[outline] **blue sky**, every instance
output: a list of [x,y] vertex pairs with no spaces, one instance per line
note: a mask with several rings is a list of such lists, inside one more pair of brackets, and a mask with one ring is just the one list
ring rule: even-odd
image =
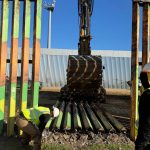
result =
[[[94,9],[91,22],[91,34],[93,38],[91,41],[91,48],[96,50],[100,49],[119,50],[130,50],[131,48],[131,37],[132,15],[132,1],[130,0],[115,0],[111,1],[101,0],[95,0],[94,7]],[[52,42],[51,47],[54,48],[76,49],[79,47],[77,47],[79,36],[79,29],[77,4],[77,0],[57,0],[55,10],[52,15]],[[48,12],[45,10],[43,10],[42,17],[43,22],[42,23],[42,33],[41,44],[42,48],[47,46],[46,42],[48,23],[47,21],[48,17]]]
[[[91,44],[91,49],[96,50],[131,50],[131,38],[132,16],[132,0],[115,0],[111,1],[101,0],[95,0],[93,14],[91,18],[91,33],[92,37]],[[78,49],[79,33],[79,26],[78,9],[77,0],[56,0],[56,6],[54,11],[52,15],[52,33],[51,46],[52,48],[67,49]],[[41,48],[47,48],[48,25],[48,11],[44,9],[42,11],[42,21]],[[21,9],[20,18],[22,23],[23,11],[23,2],[21,2],[21,6],[20,11]],[[20,28],[20,36],[19,45],[21,48],[22,39],[21,41],[22,32],[22,28]],[[11,23],[12,4],[10,6],[10,14],[9,27],[10,27]],[[9,45],[10,47],[11,27],[9,29]],[[31,28],[31,38],[33,35],[33,25]],[[52,0],[42,0],[48,2],[52,2]],[[31,19],[33,24],[33,12]],[[32,37],[30,45],[32,45]],[[33,9],[33,2],[32,4],[32,11]],[[1,6],[1,1],[0,4]]]

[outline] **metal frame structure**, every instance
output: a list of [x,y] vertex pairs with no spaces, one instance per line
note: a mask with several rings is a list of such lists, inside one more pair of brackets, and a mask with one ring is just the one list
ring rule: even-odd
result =
[[131,94],[131,117],[130,128],[131,126],[130,134],[132,139],[135,140],[137,135],[138,125],[138,78],[139,64],[138,60],[139,48],[139,40],[140,20],[141,22],[140,15],[140,8],[141,6],[143,11],[142,24],[142,68],[149,60],[149,40],[150,14],[150,0],[133,0],[132,13],[132,46],[131,65],[131,79],[132,83]]

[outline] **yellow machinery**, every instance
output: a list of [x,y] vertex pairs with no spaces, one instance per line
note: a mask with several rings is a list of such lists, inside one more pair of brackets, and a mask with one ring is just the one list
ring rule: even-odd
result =
[[61,90],[61,97],[63,100],[74,101],[92,101],[90,102],[97,101],[101,102],[105,101],[105,97],[106,93],[104,88],[102,86],[102,75],[103,69],[102,64],[102,60],[101,56],[92,56],[91,54],[90,39],[91,41],[90,28],[90,20],[93,10],[93,6],[94,0],[78,0],[78,9],[80,24],[79,26],[80,30],[80,34],[78,46],[78,54],[80,55],[74,56],[69,56],[67,74],[67,85],[64,86]]

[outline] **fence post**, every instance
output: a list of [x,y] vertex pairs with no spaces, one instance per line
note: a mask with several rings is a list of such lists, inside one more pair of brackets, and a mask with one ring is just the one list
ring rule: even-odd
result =
[[3,0],[2,3],[2,16],[1,21],[2,19],[1,23],[3,24],[1,24],[0,41],[0,134],[2,133],[4,120],[4,116],[5,100],[5,80],[6,64],[7,48],[8,32],[8,27],[9,13],[9,9],[8,0]]
[[39,77],[40,61],[40,46],[41,30],[41,16],[42,4],[42,0],[37,0],[35,1],[34,16],[34,27],[35,25],[34,31],[34,35],[33,40],[34,38],[33,47],[33,51],[32,66],[33,64],[32,71],[32,83],[33,81],[32,88],[32,98],[31,107],[35,107],[38,106],[39,90]]
[[30,13],[31,8],[30,1],[31,0],[25,0],[24,4],[23,21],[23,43],[22,54],[21,71],[21,87],[20,104],[20,110],[22,110],[26,108],[27,107],[27,103],[28,87],[28,73],[29,59],[30,43],[30,18],[31,20]]
[[139,22],[140,18],[139,9],[139,3],[137,2],[133,2],[132,15],[132,46],[131,63],[131,79],[132,83],[131,92],[131,112],[130,131],[130,135],[133,140],[135,140],[137,135],[137,131],[138,127],[137,128],[138,112],[138,80],[138,59],[139,41]]
[[149,62],[149,39],[150,41],[149,36],[149,31],[150,33],[149,29],[150,30],[149,26],[150,22],[150,8],[149,3],[144,3],[143,6],[144,4],[143,9],[143,24],[142,39],[142,68],[143,68],[145,64]]
[[7,131],[7,135],[9,136],[13,135],[14,131],[14,119],[16,111],[16,92],[17,76],[18,60],[18,45],[19,29],[19,16],[20,4],[19,0],[16,0],[14,1],[13,2],[12,24],[12,34],[11,36],[12,40],[11,47],[11,53],[10,70],[10,92],[8,112],[8,118]]

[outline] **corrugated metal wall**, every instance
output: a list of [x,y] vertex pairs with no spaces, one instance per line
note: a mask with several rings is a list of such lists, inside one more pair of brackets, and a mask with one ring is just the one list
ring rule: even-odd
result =
[[[105,68],[103,72],[103,87],[108,88],[129,89],[129,85],[128,87],[127,83],[131,78],[131,74],[130,76],[131,70],[131,53],[128,51],[116,51],[100,50],[91,51],[93,55],[101,55],[102,59],[103,65]],[[63,50],[50,49],[52,50],[45,49],[41,49],[41,53],[40,74],[40,81],[44,87],[61,87],[65,85],[66,83],[66,71],[68,63],[68,55],[76,55],[78,51],[72,50]],[[32,77],[32,66],[30,63],[29,70],[29,78],[31,81]],[[20,76],[21,72],[21,66],[19,63],[18,68],[18,76]],[[9,64],[7,64],[7,76],[9,76]],[[18,56],[19,60],[21,57],[21,49],[20,52]],[[32,59],[32,51],[30,54],[30,59]],[[8,53],[8,57],[9,59],[9,55]],[[140,55],[141,57],[141,52]]]
[[125,89],[129,88],[127,84],[127,81],[131,80],[130,79],[131,65],[130,61],[130,57],[103,57],[103,64],[105,67],[103,74],[103,86],[106,88],[114,88]]
[[41,57],[40,75],[40,81],[43,82],[43,86],[50,87],[61,87],[66,84],[66,72],[68,60],[68,56],[66,55],[48,55],[42,54]]

